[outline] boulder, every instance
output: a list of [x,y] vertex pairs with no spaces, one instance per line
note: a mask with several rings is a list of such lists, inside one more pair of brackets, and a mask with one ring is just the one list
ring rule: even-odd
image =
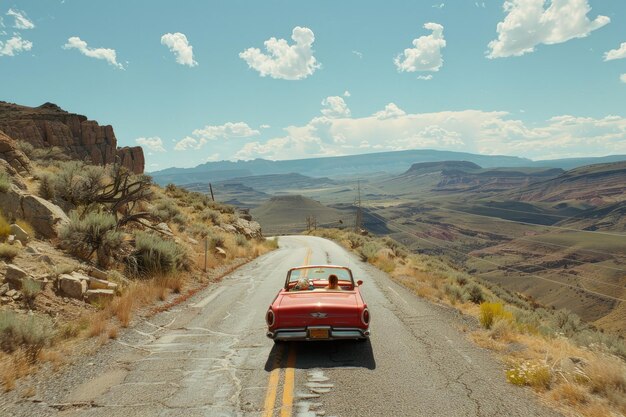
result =
[[16,224],[11,224],[10,227],[10,233],[15,236],[15,238],[22,242],[24,244],[26,244],[30,238],[28,233],[27,232],[23,230],[23,228]]
[[59,278],[59,289],[66,295],[70,297],[78,299],[82,299],[84,295],[87,290],[87,281],[79,278],[73,275],[66,274],[62,274]]
[[23,218],[31,224],[38,233],[47,238],[54,238],[58,237],[60,229],[71,222],[67,216],[60,207],[44,199],[37,196],[26,194],[22,200]]
[[111,289],[90,289],[85,292],[84,297],[86,302],[92,302],[101,299],[110,299],[114,297],[115,291]]
[[13,289],[8,291],[4,294],[8,297],[13,298],[18,295],[18,292],[15,290]]
[[40,255],[37,259],[41,262],[51,265],[54,265],[54,263],[52,259],[47,255]]
[[29,274],[22,269],[13,264],[9,264],[6,271],[5,276],[5,281],[13,286],[17,288],[21,288],[23,279],[27,278]]
[[249,239],[258,238],[258,239],[262,238],[261,225],[257,222],[253,221],[249,221],[245,219],[241,218],[237,218],[236,223],[235,221],[234,227],[237,231],[245,236]]
[[6,283],[1,286],[0,287],[0,296],[2,296],[6,294],[10,289],[8,283]]
[[89,281],[88,286],[90,290],[103,289],[111,290],[115,291],[117,288],[117,284],[115,283],[110,282],[93,277],[89,277]]
[[0,194],[0,209],[7,218],[21,218],[27,221],[34,229],[38,234],[46,238],[53,238],[58,237],[59,230],[64,225],[69,224],[69,219],[60,207],[46,200],[23,191],[13,184],[8,191]]
[[90,276],[97,278],[101,280],[108,281],[108,275],[106,272],[94,267],[91,267],[88,272]]

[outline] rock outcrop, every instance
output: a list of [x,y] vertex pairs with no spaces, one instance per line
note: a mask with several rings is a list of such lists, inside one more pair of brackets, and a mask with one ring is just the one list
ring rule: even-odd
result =
[[5,192],[0,192],[0,209],[5,216],[9,218],[20,218],[26,220],[40,236],[47,238],[53,238],[58,237],[59,231],[62,226],[69,223],[69,219],[62,209],[49,201],[23,191],[13,185],[10,189]]
[[0,130],[13,139],[25,141],[38,148],[57,146],[66,149],[71,157],[75,159],[87,159],[96,164],[103,165],[113,163],[118,157],[122,164],[134,173],[143,173],[145,164],[142,147],[133,147],[117,148],[117,141],[112,126],[100,126],[97,122],[89,120],[84,116],[67,112],[56,105],[51,103],[46,103],[41,106],[34,108],[4,102],[0,102]]
[[20,174],[25,174],[30,172],[30,162],[27,156],[17,148],[15,141],[0,130],[0,158],[6,161],[10,167],[11,171],[9,174],[17,173]]

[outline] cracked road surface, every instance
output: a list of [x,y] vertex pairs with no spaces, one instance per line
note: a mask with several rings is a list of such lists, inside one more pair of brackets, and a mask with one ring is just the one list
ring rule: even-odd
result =
[[[134,338],[120,337],[121,349],[92,377],[81,382],[55,405],[43,394],[37,409],[30,409],[23,415],[110,416],[318,416],[555,416],[559,415],[541,406],[529,391],[505,383],[503,368],[490,353],[471,344],[459,329],[459,318],[452,312],[419,299],[381,273],[330,241],[313,237],[280,237],[280,249],[262,257],[241,268],[186,303],[160,315],[134,331]],[[366,343],[342,342],[297,343],[276,345],[265,336],[264,313],[284,281],[288,268],[302,264],[306,258],[312,264],[338,264],[350,267],[356,278],[364,281],[362,291],[372,314],[372,339]]]

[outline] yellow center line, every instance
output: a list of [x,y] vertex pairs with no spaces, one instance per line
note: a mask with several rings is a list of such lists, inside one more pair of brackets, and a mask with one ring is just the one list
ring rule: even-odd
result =
[[[280,415],[282,417],[290,417],[293,409],[293,397],[295,382],[295,373],[296,353],[295,346],[291,346],[289,351],[285,373],[285,380],[283,390],[282,405]],[[281,355],[282,351],[278,351],[275,358],[269,378],[268,386],[265,398],[263,417],[272,417],[274,413],[274,407],[276,400],[281,368],[280,369]],[[308,265],[312,254],[312,249],[307,247],[303,265]],[[303,276],[306,276],[307,270],[305,270]]]
[[277,351],[272,367],[272,371],[270,373],[268,386],[265,399],[263,417],[273,417],[274,406],[277,394],[278,382],[279,384],[280,371],[281,351]]
[[294,389],[295,373],[296,351],[295,346],[291,346],[289,353],[287,362],[287,366],[285,370],[285,380],[283,390],[283,398],[282,400],[283,404],[281,410],[280,417],[290,417],[292,413],[294,396],[293,398]]

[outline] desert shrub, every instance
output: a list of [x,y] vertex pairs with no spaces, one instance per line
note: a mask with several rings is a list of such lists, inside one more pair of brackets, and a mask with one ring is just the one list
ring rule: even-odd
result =
[[211,236],[210,237],[210,241],[209,243],[212,248],[220,247],[224,247],[225,245],[225,238],[222,234],[218,233]]
[[36,280],[28,278],[22,281],[22,292],[25,301],[28,306],[32,308],[36,297],[42,290],[42,284]]
[[178,213],[172,217],[172,221],[176,224],[180,226],[181,225],[185,225],[187,222],[187,218],[184,214],[180,213]]
[[10,311],[0,311],[0,347],[4,352],[11,353],[21,346],[26,352],[31,362],[34,362],[42,348],[51,344],[54,336],[53,327],[49,319],[32,315],[26,317],[20,316]]
[[56,147],[35,148],[32,153],[32,159],[37,160],[46,164],[52,164],[59,161],[68,161],[72,158],[67,152],[67,151],[62,148],[54,146]]
[[11,231],[9,222],[8,222],[4,216],[0,213],[0,239],[4,240],[5,239],[10,235]]
[[457,274],[459,275],[456,275],[455,279],[458,285],[463,286],[465,286],[468,282],[468,277],[462,274]]
[[381,248],[379,244],[375,242],[371,241],[364,244],[359,250],[359,254],[362,261],[366,262],[370,262],[375,259],[378,252]]
[[80,161],[69,161],[59,163],[59,172],[53,178],[52,182],[54,195],[70,203],[75,206],[83,205],[88,206],[97,200],[97,196],[102,192],[103,186],[107,178],[105,168],[100,166],[88,165]]
[[214,225],[218,225],[220,222],[220,213],[217,211],[210,208],[205,208],[199,215],[200,219],[204,221],[208,221],[210,220]]
[[176,202],[169,198],[163,198],[156,201],[154,206],[151,211],[151,214],[159,219],[164,222],[168,222],[181,213],[179,208]]
[[549,388],[552,378],[549,367],[547,365],[540,363],[532,363],[527,361],[516,364],[506,371],[507,380],[514,385],[525,386],[530,386],[538,390],[544,390]]
[[82,219],[75,211],[70,214],[70,223],[61,229],[60,237],[64,246],[74,254],[84,259],[89,259],[96,251],[98,256],[98,263],[102,265],[107,265],[108,259],[115,250],[121,246],[122,242],[122,234],[115,230],[117,222],[114,216],[107,213],[93,212],[89,212]]
[[15,142],[16,148],[25,154],[29,159],[33,159],[35,149],[33,145],[30,143],[26,141],[22,140],[16,140]]
[[245,236],[241,234],[237,234],[235,237],[235,242],[237,246],[242,247],[247,247],[250,245],[249,242]]
[[623,396],[626,392],[626,370],[622,361],[616,358],[604,357],[599,357],[589,363],[584,369],[585,374],[589,379],[588,384],[592,392],[606,396],[613,392],[621,392]]
[[493,322],[490,328],[489,334],[491,338],[505,340],[510,338],[515,333],[516,329],[512,320],[507,318],[500,317],[496,317]]
[[10,176],[4,169],[0,169],[0,192],[4,193],[8,191],[10,188],[12,182]]
[[12,261],[19,253],[19,248],[13,245],[5,244],[7,243],[0,243],[0,259],[7,261]]
[[345,240],[349,246],[350,249],[355,249],[361,247],[365,242],[365,238],[362,236],[355,233],[350,232],[345,235]]
[[586,326],[582,323],[580,317],[573,313],[565,309],[561,309],[556,312],[553,316],[552,323],[553,327],[559,332],[569,337],[573,336],[583,328]]
[[198,237],[203,239],[207,237],[211,232],[210,228],[206,225],[202,223],[192,223],[187,229],[189,234],[190,234],[195,237]]
[[138,232],[135,238],[135,250],[128,260],[131,273],[144,276],[158,274],[165,274],[188,269],[188,261],[186,252],[183,247],[170,240],[165,240],[154,234],[143,232]]
[[495,321],[495,320],[499,319],[508,320],[509,322],[513,321],[513,314],[510,312],[505,310],[502,303],[491,303],[485,302],[480,304],[479,320],[482,326],[486,328],[486,329],[490,329]]
[[620,357],[626,360],[626,342],[616,334],[609,333],[605,333],[589,328],[580,331],[572,335],[571,338],[577,345],[585,347],[592,347]]
[[381,270],[387,273],[391,273],[395,270],[396,264],[393,259],[388,259],[387,257],[383,257],[381,258],[375,258],[374,263],[374,265],[380,269]]
[[50,200],[54,199],[56,195],[55,192],[53,180],[51,176],[47,174],[45,174],[40,177],[40,181],[38,190],[38,194],[42,199]]
[[277,249],[279,246],[279,239],[277,236],[272,239],[266,239],[265,238],[264,245],[270,249]]
[[482,289],[476,284],[471,284],[471,285],[467,287],[467,291],[468,299],[474,303],[479,304],[484,301],[484,295]]
[[458,286],[453,284],[446,284],[444,287],[444,291],[447,296],[452,304],[456,304],[455,303],[463,300],[463,293],[462,289]]

